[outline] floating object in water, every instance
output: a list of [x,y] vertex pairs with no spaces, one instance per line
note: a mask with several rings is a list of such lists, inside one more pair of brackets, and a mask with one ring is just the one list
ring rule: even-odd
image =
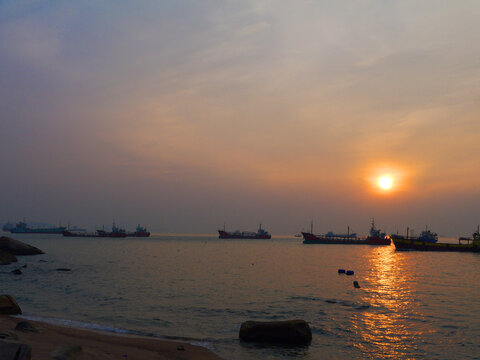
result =
[[354,281],[353,284],[355,288],[360,288],[360,286],[358,282],[359,281]]
[[345,273],[345,269],[338,269],[338,273],[340,274],[344,274]]
[[352,270],[347,270],[346,273],[346,275],[354,275],[354,271]]

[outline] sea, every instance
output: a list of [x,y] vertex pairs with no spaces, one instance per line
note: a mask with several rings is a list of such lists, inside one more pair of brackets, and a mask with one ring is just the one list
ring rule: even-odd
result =
[[[154,234],[148,238],[102,239],[94,238],[69,238],[56,235],[14,234],[14,238],[45,250],[45,255],[19,257],[19,263],[0,267],[0,292],[13,295],[23,310],[25,318],[69,326],[110,332],[176,339],[207,347],[225,359],[480,359],[480,254],[396,251],[394,246],[345,245],[303,245],[301,239],[290,236],[275,236],[270,240],[219,240],[216,235],[174,234]],[[240,325],[247,320],[271,321],[304,318],[312,328],[313,340],[309,346],[279,346],[243,343],[238,336]],[[20,276],[8,272],[26,264]],[[354,275],[339,274],[337,269],[354,270]],[[360,288],[353,287],[353,281],[358,281]],[[61,267],[72,271],[57,271]]]

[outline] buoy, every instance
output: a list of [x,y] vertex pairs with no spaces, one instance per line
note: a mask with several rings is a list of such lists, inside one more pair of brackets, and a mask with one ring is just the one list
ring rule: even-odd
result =
[[353,275],[354,273],[354,271],[352,270],[347,270],[346,273],[346,275]]
[[358,282],[359,281],[354,281],[353,284],[355,288],[360,288],[360,286]]
[[338,273],[341,274],[345,273],[345,269],[338,269]]

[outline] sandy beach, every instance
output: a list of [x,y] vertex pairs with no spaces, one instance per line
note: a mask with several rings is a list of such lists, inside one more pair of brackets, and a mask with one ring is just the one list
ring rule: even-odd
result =
[[6,334],[9,339],[16,338],[18,342],[29,344],[32,348],[32,359],[39,360],[51,360],[50,354],[55,350],[62,347],[81,346],[81,352],[74,359],[79,360],[92,360],[127,359],[131,360],[170,359],[180,360],[184,359],[211,360],[218,360],[223,359],[207,349],[183,342],[143,337],[108,334],[102,332],[58,326],[39,322],[28,321],[37,328],[40,332],[23,332],[15,330],[15,326],[23,319],[5,315],[0,315],[0,333]]

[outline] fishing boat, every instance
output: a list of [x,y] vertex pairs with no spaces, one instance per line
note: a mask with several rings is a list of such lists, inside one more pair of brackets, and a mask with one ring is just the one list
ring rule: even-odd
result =
[[304,244],[329,244],[374,245],[390,245],[390,240],[385,233],[382,233],[380,229],[377,229],[376,230],[373,219],[370,230],[370,235],[364,238],[358,237],[356,233],[350,233],[350,229],[348,226],[348,230],[346,234],[335,234],[332,232],[328,232],[323,235],[318,235],[313,233],[313,221],[311,224],[311,232],[302,232]]
[[29,227],[25,221],[21,221],[16,224],[14,228],[13,226],[10,230],[11,233],[18,233],[41,234],[62,234],[62,232],[66,230],[66,227],[38,227],[32,228],[34,227]]
[[148,237],[150,236],[150,232],[144,227],[140,226],[140,224],[139,223],[134,232],[127,232],[127,236],[130,237]]
[[[462,237],[458,238],[458,243],[442,243],[437,241],[437,237],[435,233],[423,234],[427,231],[422,232],[421,236],[417,237],[409,237],[407,228],[407,236],[391,234],[390,236],[397,250],[407,250],[430,251],[466,252],[480,252],[480,230],[478,226],[477,229],[470,238]],[[434,241],[431,241],[433,237]]]
[[257,232],[252,232],[246,231],[240,232],[242,231],[237,230],[233,232],[229,232],[225,230],[225,224],[223,230],[218,230],[220,240],[221,239],[271,239],[271,234],[267,231],[261,228],[261,223]]

